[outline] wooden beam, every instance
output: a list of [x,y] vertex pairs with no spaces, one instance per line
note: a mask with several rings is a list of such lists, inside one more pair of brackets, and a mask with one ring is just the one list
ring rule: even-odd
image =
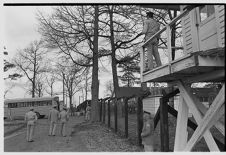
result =
[[127,139],[128,135],[128,98],[124,98],[125,108],[125,136]]
[[[191,94],[191,89],[183,84],[181,81],[178,81],[178,86],[180,90],[181,95],[182,95],[187,105],[191,111],[195,119],[199,126],[200,122],[201,124],[202,119],[202,115],[200,111],[198,109],[193,98],[194,98],[193,94]],[[212,135],[208,129],[204,134],[204,138],[211,152],[212,151],[219,151],[219,149],[215,141],[214,140]]]
[[[214,139],[216,143],[221,151],[225,151],[225,145],[215,137],[214,138]],[[170,106],[168,104],[168,112],[173,116],[177,118],[177,114],[178,114],[177,110],[176,110]],[[187,126],[194,130],[197,128],[197,124],[192,121],[189,119],[188,120]]]
[[[169,93],[164,95],[163,97],[166,101],[170,100],[168,99],[171,98],[178,94],[179,93],[180,93],[179,89],[177,89]],[[163,91],[164,91],[164,90],[163,89]]]
[[143,81],[143,72],[145,67],[144,56],[144,50],[142,46],[140,49],[140,74],[141,84]]
[[168,152],[169,150],[169,137],[168,122],[168,109],[167,102],[164,102],[163,98],[160,98],[160,130],[161,146],[161,151],[164,152]]
[[[198,99],[194,98],[195,101],[198,108],[202,114],[204,116],[207,111],[208,111],[208,108],[206,107],[200,102],[199,101]],[[225,128],[223,124],[221,122],[217,121],[215,125],[215,126],[225,137]]]
[[104,100],[103,105],[103,123],[105,123],[106,111],[106,100]]
[[115,132],[117,132],[117,127],[118,129],[117,123],[117,119],[118,121],[117,116],[117,99],[115,99],[114,102],[114,112],[115,126]]
[[143,124],[143,108],[142,97],[138,97],[137,100],[137,132],[138,136],[137,134],[138,138],[138,145],[141,146],[142,144],[142,140],[141,136]]
[[191,151],[191,150],[198,140],[201,139],[202,135],[218,120],[221,115],[222,117],[223,111],[225,99],[224,95],[225,93],[225,89],[224,85],[209,109],[206,113],[204,117],[198,127],[195,131],[191,138],[188,142],[184,150],[185,151]]
[[155,129],[160,119],[160,107],[158,107],[158,109],[154,117],[154,129]]
[[108,101],[108,126],[110,129],[110,118],[111,120],[110,116],[111,118],[110,109],[110,100],[111,102],[110,98]]
[[200,74],[196,76],[191,77],[184,79],[182,80],[187,83],[187,82],[190,83],[197,82],[208,81],[210,79],[215,79],[217,77],[225,77],[225,70],[224,68],[221,70],[217,70],[210,73],[208,72],[209,73]]
[[178,109],[178,115],[177,120],[176,131],[175,138],[174,151],[182,151],[185,147],[187,143],[187,138],[188,134],[187,130],[188,116],[188,108],[185,102],[184,101],[183,97],[181,95]]
[[99,119],[101,120],[99,120],[101,123],[102,119],[102,104],[103,100],[101,98],[100,103],[100,114]]
[[166,28],[167,34],[167,43],[168,51],[167,49],[168,55],[167,53],[168,57],[168,62],[169,64],[172,60],[172,54],[171,41],[171,28],[168,24]]

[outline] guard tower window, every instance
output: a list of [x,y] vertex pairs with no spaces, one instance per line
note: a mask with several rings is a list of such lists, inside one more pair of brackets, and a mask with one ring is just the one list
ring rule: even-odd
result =
[[203,21],[210,16],[215,13],[214,6],[215,5],[202,5],[204,6],[200,6],[200,17],[201,21]]

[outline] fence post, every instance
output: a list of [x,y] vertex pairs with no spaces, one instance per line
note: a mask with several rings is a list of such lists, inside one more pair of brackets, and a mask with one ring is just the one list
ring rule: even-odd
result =
[[102,99],[100,99],[100,119],[99,117],[101,123],[102,118],[101,120],[102,116]]
[[161,151],[164,152],[168,152],[169,150],[169,138],[168,123],[168,105],[164,98],[160,98],[160,129],[161,145]]
[[125,112],[125,137],[128,138],[128,98],[124,98],[125,110],[124,108]]
[[109,99],[108,102],[108,126],[110,129],[110,103],[111,99]]
[[142,140],[141,135],[143,124],[143,107],[142,98],[140,97],[136,97],[138,98],[137,101],[137,132],[138,136],[137,134],[138,138],[138,145],[141,146],[142,144]]
[[104,100],[103,105],[103,123],[105,123],[105,118],[106,112],[106,108],[105,103],[106,105],[106,100]]
[[117,99],[115,99],[114,104],[114,110],[115,124],[115,132],[117,132]]

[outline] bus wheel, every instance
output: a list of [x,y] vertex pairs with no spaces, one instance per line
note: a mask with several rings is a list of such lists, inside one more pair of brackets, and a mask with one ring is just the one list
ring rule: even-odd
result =
[[39,112],[35,112],[37,116],[38,120],[40,117],[40,113]]

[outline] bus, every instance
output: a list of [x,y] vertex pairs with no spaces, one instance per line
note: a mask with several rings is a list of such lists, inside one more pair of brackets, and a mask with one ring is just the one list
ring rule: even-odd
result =
[[54,104],[56,104],[58,109],[59,109],[59,97],[55,96],[56,97],[48,97],[32,98],[28,98],[12,99],[8,99],[4,100],[4,119],[15,119],[24,118],[26,111],[27,113],[30,109],[30,107],[33,107],[36,114],[38,118],[40,118],[47,117],[49,112],[49,111]]

